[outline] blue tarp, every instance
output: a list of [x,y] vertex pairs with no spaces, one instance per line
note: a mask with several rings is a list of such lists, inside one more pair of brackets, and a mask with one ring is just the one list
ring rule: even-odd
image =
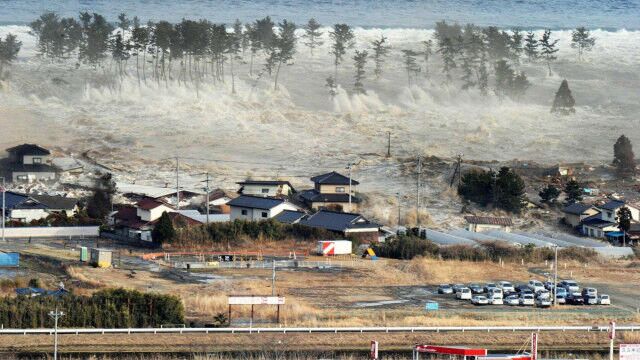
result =
[[624,237],[625,234],[622,232],[607,232],[605,235],[610,238],[620,238]]
[[19,265],[19,254],[17,253],[8,253],[0,252],[0,267],[18,267]]

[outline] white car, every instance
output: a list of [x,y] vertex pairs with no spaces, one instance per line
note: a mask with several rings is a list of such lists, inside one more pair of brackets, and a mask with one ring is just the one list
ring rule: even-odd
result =
[[540,298],[550,299],[551,295],[549,291],[547,290],[543,290],[537,293],[537,297]]
[[556,297],[556,304],[566,304],[566,296],[561,294],[557,294]]
[[610,305],[611,303],[611,301],[609,295],[605,294],[601,294],[598,298],[598,304],[603,305]]
[[525,306],[531,306],[535,305],[535,301],[534,296],[533,294],[524,294],[520,299],[520,305]]
[[563,280],[560,282],[560,286],[566,289],[568,293],[572,293],[579,292],[579,286],[577,282],[573,280]]
[[534,293],[538,293],[540,291],[545,290],[544,284],[541,282],[537,280],[530,280],[527,285],[529,289],[533,291]]
[[464,288],[460,288],[456,294],[456,298],[462,300],[468,300],[472,299],[472,293],[470,289],[466,287],[462,287]]
[[535,303],[537,307],[545,308],[551,306],[551,302],[549,298],[538,297]]
[[489,304],[494,305],[502,305],[504,304],[502,296],[497,297],[495,296],[489,296],[488,300]]
[[513,306],[517,306],[520,305],[520,298],[516,295],[510,295],[503,299],[504,304]]
[[491,288],[488,293],[488,297],[501,298],[503,298],[503,290],[499,288]]
[[499,281],[497,285],[498,287],[498,288],[502,289],[504,293],[508,293],[515,292],[515,288],[513,284],[507,281]]
[[475,295],[471,300],[472,304],[477,305],[485,305],[489,304],[489,299],[486,297],[482,295]]

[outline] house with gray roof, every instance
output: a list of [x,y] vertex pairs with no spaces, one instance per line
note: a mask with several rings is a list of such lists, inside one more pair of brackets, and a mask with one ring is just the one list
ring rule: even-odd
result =
[[24,144],[6,149],[8,157],[0,161],[0,168],[5,177],[13,182],[30,182],[40,180],[55,180],[57,173],[57,169],[51,165],[50,155],[50,151],[35,144]]
[[362,215],[355,213],[348,213],[323,209],[298,222],[301,225],[323,229],[337,233],[345,237],[354,237],[364,241],[373,242],[377,242],[379,237],[380,225],[367,219]]
[[621,207],[626,207],[630,210],[632,217],[634,221],[640,221],[640,210],[636,207],[625,202],[621,200],[611,200],[597,207],[601,212],[602,215],[601,218],[606,221],[611,222],[616,222],[617,213]]
[[259,221],[273,218],[286,210],[295,211],[299,211],[298,207],[281,198],[271,198],[258,196],[242,195],[226,203],[230,208],[230,221],[239,220]]
[[[310,180],[314,182],[314,188],[307,190],[301,192],[299,197],[310,209],[327,209],[352,211],[357,208],[359,203],[361,203],[361,199],[356,196],[356,188],[360,182],[333,171],[328,173],[312,177]],[[351,190],[351,196],[348,195]],[[348,207],[351,202],[351,208]]]
[[5,194],[5,218],[10,221],[25,223],[28,223],[34,220],[39,220],[48,217],[47,207],[30,196],[10,191],[6,191]]
[[575,202],[565,207],[562,211],[564,214],[564,222],[574,228],[581,226],[583,220],[592,216],[599,214],[600,212],[595,206],[578,202]]
[[282,223],[289,224],[296,224],[300,222],[302,220],[308,216],[305,212],[301,211],[284,210],[279,214],[274,217],[274,221],[275,220]]
[[236,184],[240,185],[239,194],[266,197],[273,197],[286,198],[292,196],[296,191],[289,181],[279,180],[246,180]]

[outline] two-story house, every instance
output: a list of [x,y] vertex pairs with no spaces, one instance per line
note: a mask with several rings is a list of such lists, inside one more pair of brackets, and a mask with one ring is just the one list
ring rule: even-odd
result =
[[15,182],[30,182],[38,180],[52,180],[56,178],[56,168],[50,165],[50,151],[35,144],[22,144],[6,150],[9,156],[2,161],[2,167],[7,178]]
[[300,199],[309,207],[313,209],[330,209],[343,211],[353,211],[362,200],[356,196],[356,186],[359,185],[359,182],[334,171],[332,172],[316,176],[311,178],[314,183],[314,188],[301,192]]
[[632,217],[632,221],[637,222],[640,218],[640,210],[636,207],[628,204],[620,200],[611,200],[595,208],[600,212],[586,218],[581,221],[582,233],[587,236],[598,238],[603,238],[607,237],[607,233],[619,232],[620,230],[617,224],[617,213],[623,206],[630,210]]
[[240,220],[256,221],[270,219],[276,216],[286,210],[296,211],[299,210],[296,206],[280,198],[271,198],[256,196],[242,195],[228,202],[231,210],[230,215],[230,221]]
[[564,214],[564,222],[574,228],[579,227],[584,219],[599,214],[600,212],[595,206],[577,202],[571,204],[567,206],[562,210]]
[[289,181],[273,180],[247,180],[236,183],[241,186],[237,193],[244,195],[268,197],[273,197],[284,198],[289,197],[295,193],[295,190]]

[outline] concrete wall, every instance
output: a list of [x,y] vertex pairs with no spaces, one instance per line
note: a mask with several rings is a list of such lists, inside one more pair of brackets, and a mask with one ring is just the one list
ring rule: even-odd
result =
[[88,237],[97,237],[99,234],[99,226],[81,226],[77,227],[9,227],[5,228],[5,238],[27,238],[31,237],[35,238],[44,237],[81,237],[81,236]]
[[9,216],[11,220],[19,221],[27,223],[31,222],[33,220],[37,220],[45,218],[50,214],[46,210],[42,209],[16,209],[10,211]]
[[137,208],[136,214],[141,220],[146,221],[153,221],[157,219],[161,216],[163,212],[169,213],[174,211],[173,209],[167,206],[161,205],[153,209],[148,210]]
[[499,225],[485,224],[468,224],[467,230],[473,232],[486,232],[494,230],[498,230],[508,232],[510,232],[510,227],[508,226]]

